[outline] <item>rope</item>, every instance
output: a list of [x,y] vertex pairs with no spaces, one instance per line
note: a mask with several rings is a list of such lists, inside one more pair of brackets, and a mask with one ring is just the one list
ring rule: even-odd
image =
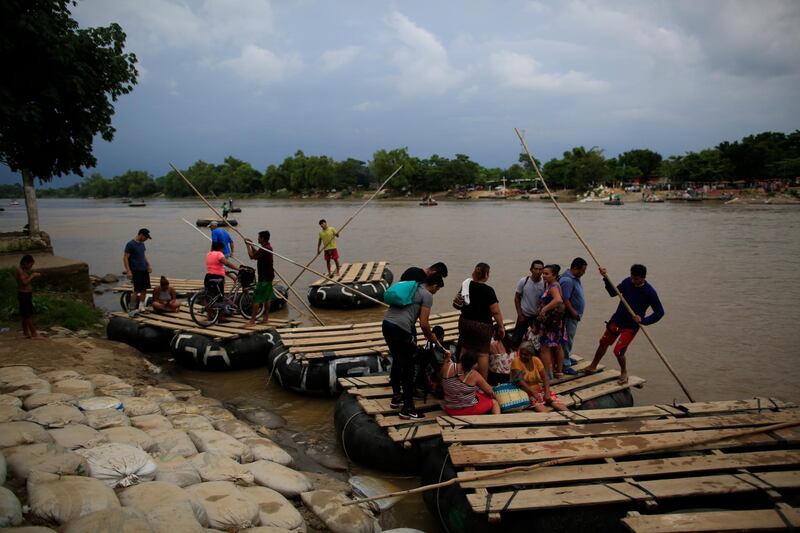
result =
[[347,451],[344,434],[345,434],[346,429],[349,424],[356,416],[361,414],[366,415],[366,412],[362,411],[358,411],[350,416],[344,425],[341,434],[341,439],[343,450],[349,462],[353,462],[352,461]]
[[[449,533],[449,530],[443,518],[441,512],[440,501],[440,488],[437,488],[436,493],[436,502],[437,512],[440,522],[446,533]],[[441,483],[442,482],[443,474],[446,464],[449,458],[449,449],[444,460],[441,468],[438,482]]]

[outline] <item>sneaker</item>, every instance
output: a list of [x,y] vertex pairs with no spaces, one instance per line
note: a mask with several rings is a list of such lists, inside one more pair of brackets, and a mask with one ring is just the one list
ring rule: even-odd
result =
[[563,363],[565,367],[572,366],[578,363],[577,362],[575,359],[569,358],[565,358]]
[[579,372],[575,369],[571,367],[565,367],[563,371],[565,375],[577,375],[578,373]]
[[132,318],[136,317],[139,313],[139,311],[137,310],[130,310],[128,313],[128,317],[131,318]]
[[403,403],[402,396],[396,395],[397,396],[392,396],[392,397],[389,404],[390,408],[395,409],[399,408],[403,406]]
[[399,412],[399,418],[406,420],[410,419],[415,420],[424,419],[425,415],[419,412],[414,408],[404,408]]

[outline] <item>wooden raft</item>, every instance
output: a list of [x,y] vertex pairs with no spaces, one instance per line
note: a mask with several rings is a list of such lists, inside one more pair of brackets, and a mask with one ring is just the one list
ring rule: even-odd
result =
[[365,262],[344,263],[340,265],[339,275],[332,278],[328,277],[319,278],[310,285],[313,287],[335,285],[334,280],[345,284],[375,282],[380,281],[383,277],[386,266],[389,262],[383,261],[378,262],[371,261]]
[[[388,407],[392,394],[388,376],[384,375],[339,378],[338,382],[345,392],[356,396],[359,404],[366,414],[374,417],[378,425],[385,428],[392,441],[409,448],[413,441],[435,437],[441,434],[440,421],[450,419],[440,408],[440,400],[430,395],[424,403],[419,401],[414,404],[419,411],[426,411],[426,418],[419,420],[404,420],[398,417],[399,410]],[[621,385],[617,383],[619,371],[615,369],[608,369],[599,364],[599,372],[589,375],[568,375],[559,380],[554,380],[552,390],[558,394],[567,407],[576,408],[587,401],[633,387],[642,387],[646,380],[636,376],[630,376],[627,384]],[[572,367],[579,371],[591,363],[579,356],[571,355],[578,363]],[[570,415],[568,411],[565,415],[554,415],[558,420]],[[498,415],[503,417],[514,415]],[[576,413],[576,417],[582,416]]]
[[[550,413],[525,412],[502,415],[439,417],[438,422],[458,478],[512,466],[529,465],[553,459],[586,456],[585,461],[460,483],[474,512],[487,515],[488,521],[497,522],[505,512],[532,511],[570,507],[569,512],[578,512],[580,506],[620,505],[634,508],[622,522],[631,532],[644,533],[683,531],[755,531],[785,528],[799,523],[797,511],[782,502],[786,491],[800,490],[800,431],[797,427],[653,454],[637,454],[636,450],[655,445],[675,446],[706,436],[724,436],[746,429],[800,419],[800,408],[768,397],[749,400],[690,403]],[[744,493],[762,493],[771,509],[714,513],[659,514],[660,504],[668,510],[670,499],[694,498],[692,508],[717,507],[703,499]],[[592,454],[627,450],[633,454],[620,459],[592,460]]]
[[[169,278],[171,288],[174,287],[179,296],[184,296],[198,291],[203,288],[203,280],[181,279],[173,278]],[[126,282],[126,283],[112,289],[113,292],[132,292],[133,288],[131,282]],[[150,275],[150,281],[151,287],[157,287],[160,283],[160,276],[154,276]]]
[[184,304],[177,313],[171,313],[159,314],[149,310],[139,313],[135,318],[130,318],[127,313],[121,312],[112,313],[113,316],[134,320],[142,324],[169,330],[175,334],[180,333],[189,333],[202,335],[221,340],[227,340],[250,335],[254,333],[262,333],[280,327],[290,326],[296,322],[287,320],[277,319],[270,317],[268,324],[262,325],[259,321],[253,328],[246,328],[247,320],[240,315],[233,315],[228,322],[216,324],[206,328],[201,327],[193,321],[189,312],[188,306]]
[[[282,342],[297,359],[306,363],[316,360],[369,355],[388,357],[388,350],[382,334],[382,321],[366,323],[279,329]],[[460,312],[455,311],[446,313],[430,315],[430,326],[442,326],[445,331],[445,343],[456,342],[458,334],[458,321]],[[426,341],[420,328],[417,326],[417,337],[419,345],[424,345]],[[506,321],[506,328],[513,327],[514,321]]]

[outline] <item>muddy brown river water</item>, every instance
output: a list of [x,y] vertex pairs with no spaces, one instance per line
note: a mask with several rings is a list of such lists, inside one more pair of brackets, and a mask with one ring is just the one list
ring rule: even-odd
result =
[[[800,402],[797,329],[800,299],[800,207],[791,205],[727,205],[704,203],[625,204],[617,207],[579,203],[564,204],[564,208],[614,280],[623,279],[634,261],[648,266],[648,280],[657,290],[667,312],[663,320],[650,328],[650,333],[697,400],[721,400],[765,395]],[[375,201],[351,222],[338,241],[343,261],[387,260],[397,277],[408,266],[444,261],[451,270],[444,289],[435,298],[433,312],[446,312],[458,286],[479,260],[491,264],[490,284],[496,289],[504,316],[512,318],[515,281],[526,274],[531,261],[537,258],[567,267],[574,256],[590,258],[552,205],[543,201],[467,201],[443,202],[434,207],[418,207],[417,202]],[[180,219],[210,218],[208,209],[196,201],[149,200],[145,208],[131,208],[111,200],[40,200],[41,225],[51,236],[56,254],[87,261],[93,274],[122,273],[122,249],[141,226],[149,228],[154,238],[146,244],[155,273],[180,278],[202,278],[208,242]],[[337,228],[359,207],[360,201],[282,201],[248,200],[235,203],[244,210],[236,214],[241,230],[254,239],[258,230],[270,229],[274,250],[304,264],[314,255],[320,217]],[[178,369],[177,374],[223,400],[250,399],[284,416],[295,429],[316,435],[323,442],[334,443],[333,399],[306,397],[284,391],[274,383],[266,388],[266,369],[214,374]],[[644,389],[634,392],[637,404],[683,401],[682,392],[641,334],[628,351],[630,372],[648,379]],[[577,332],[575,353],[590,357],[616,302],[604,291],[602,281],[592,264],[583,279],[588,308]],[[436,527],[418,499],[409,499],[394,510],[391,522],[429,530]],[[316,311],[329,324],[380,320],[381,308],[354,311]],[[7,208],[0,218],[7,231],[25,224],[23,207]],[[276,269],[291,280],[298,268],[276,258]],[[316,276],[305,273],[295,285],[301,295]],[[116,300],[108,295],[97,298],[98,305],[117,310]],[[309,326],[313,320],[285,310],[275,316],[301,318]],[[245,254],[241,241],[235,236],[237,250]],[[312,267],[324,271],[321,258]],[[398,481],[405,485],[416,483],[411,479]],[[604,363],[616,365],[611,355]]]

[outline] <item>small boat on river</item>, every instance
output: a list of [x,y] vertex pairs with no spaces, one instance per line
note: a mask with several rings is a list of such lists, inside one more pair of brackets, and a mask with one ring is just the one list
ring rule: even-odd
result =
[[21,204],[16,200],[12,200],[9,204],[9,206],[18,206]]
[[614,195],[613,197],[609,197],[609,199],[605,201],[604,200],[604,205],[613,206],[619,206],[624,205],[624,203],[622,199],[619,195]]
[[419,205],[424,206],[434,206],[438,205],[438,202],[431,196],[429,195],[425,197],[420,201]]
[[[237,226],[238,224],[238,220],[229,218],[227,219],[216,219],[218,226],[222,227]],[[205,227],[209,226],[212,220],[210,219],[196,219],[196,226],[201,227]]]
[[308,289],[307,297],[310,304],[316,307],[331,309],[353,309],[371,307],[379,304],[365,297],[361,293],[365,294],[379,301],[383,301],[383,294],[393,281],[393,273],[386,267],[387,261],[368,261],[342,264],[338,275],[332,278],[326,277],[316,280]]
[[132,202],[127,203],[128,207],[145,207],[146,205],[146,203],[145,202],[140,200],[141,201],[136,202],[130,201]]
[[656,195],[651,195],[644,197],[642,201],[645,203],[664,203],[665,201],[664,199]]

